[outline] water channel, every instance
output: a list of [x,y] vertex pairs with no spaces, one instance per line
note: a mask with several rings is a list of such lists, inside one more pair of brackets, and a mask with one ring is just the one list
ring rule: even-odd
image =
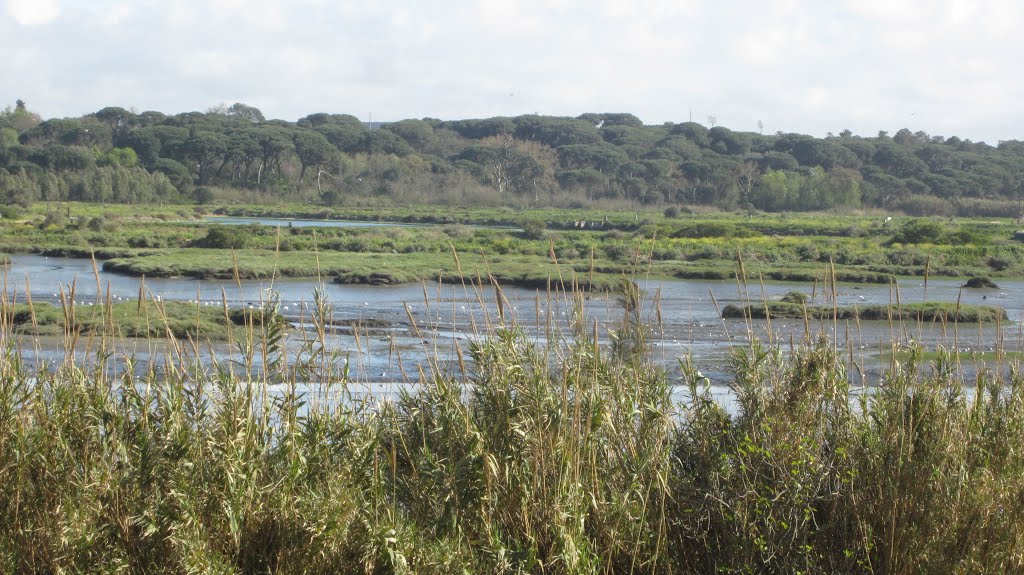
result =
[[[179,278],[142,279],[92,269],[90,260],[37,256],[13,256],[4,276],[9,299],[24,300],[29,289],[33,300],[59,303],[61,288],[67,293],[74,283],[76,304],[90,306],[109,293],[113,301],[136,300],[141,288],[148,298],[170,301],[190,301],[202,306],[257,307],[276,292],[282,313],[295,328],[289,338],[297,346],[310,319],[314,290],[320,289],[332,308],[332,319],[344,327],[359,319],[366,328],[359,336],[341,326],[328,337],[328,345],[348,358],[351,378],[369,385],[415,382],[428,356],[447,361],[499,320],[495,289],[433,283],[398,286],[339,285],[307,279],[241,282]],[[773,320],[770,332],[782,342],[801,341],[806,334],[826,333],[863,363],[878,365],[892,342],[920,344],[926,351],[942,347],[966,352],[999,349],[1018,353],[1023,350],[1021,328],[1024,323],[1024,281],[1000,281],[1000,289],[962,290],[960,280],[930,280],[926,286],[917,278],[900,280],[896,287],[881,285],[841,285],[835,299],[839,306],[933,301],[996,305],[1006,308],[1010,321],[1002,324],[943,326],[939,324],[892,325],[884,321],[805,323],[801,320]],[[817,304],[826,300],[820,286],[775,282],[743,287],[732,281],[658,281],[637,279],[644,294],[643,316],[651,331],[651,356],[675,378],[680,358],[687,356],[718,386],[729,380],[728,359],[734,346],[747,344],[751,335],[764,338],[770,329],[767,321],[722,320],[716,307],[775,299],[794,289],[805,292]],[[604,334],[622,321],[622,310],[613,296],[591,294],[577,312],[570,297],[508,286],[502,289],[506,317],[537,342],[560,341],[571,335],[575,321]],[[65,354],[59,343],[41,338],[37,345],[23,346],[33,358],[55,363]],[[125,341],[123,352],[134,354],[139,363],[162,352],[149,341]],[[228,358],[233,352],[224,345],[212,345],[209,350]]]

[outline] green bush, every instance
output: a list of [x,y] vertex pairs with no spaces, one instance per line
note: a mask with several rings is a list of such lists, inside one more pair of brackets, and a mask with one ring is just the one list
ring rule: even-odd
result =
[[754,230],[728,222],[694,222],[679,227],[672,234],[672,238],[743,238],[752,237],[758,235]]
[[21,217],[22,211],[19,206],[11,204],[6,204],[1,206],[0,207],[0,218],[7,219],[17,219]]
[[535,219],[531,219],[523,222],[522,227],[523,228],[522,237],[529,240],[540,240],[546,238],[546,224],[543,220]]
[[891,242],[905,244],[914,244],[929,243],[936,244],[941,242],[944,234],[944,228],[940,223],[921,218],[916,218],[907,221],[902,225],[892,237]]
[[219,249],[243,249],[249,246],[253,241],[255,234],[262,232],[257,226],[211,226],[205,237],[196,242],[199,247]]
[[997,255],[989,258],[987,262],[988,266],[995,271],[1004,271],[1016,265],[1016,259],[1003,255]]
[[791,290],[782,297],[780,301],[788,303],[800,304],[804,304],[809,298],[807,294],[801,291]]
[[53,210],[47,212],[39,227],[42,229],[47,229],[62,228],[67,225],[68,221],[64,213],[59,210]]
[[202,205],[212,203],[215,199],[215,194],[209,188],[203,187],[197,187],[192,192],[192,197],[195,202]]

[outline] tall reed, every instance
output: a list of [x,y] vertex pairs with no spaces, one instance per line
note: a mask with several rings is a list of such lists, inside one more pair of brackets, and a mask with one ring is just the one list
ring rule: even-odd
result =
[[[837,328],[788,344],[772,337],[754,338],[735,348],[731,363],[733,408],[712,399],[712,386],[689,358],[682,358],[679,382],[648,359],[653,309],[632,283],[625,283],[608,322],[589,317],[583,293],[552,293],[537,308],[539,333],[515,316],[499,288],[478,279],[464,287],[470,299],[501,302],[474,317],[475,331],[450,361],[437,351],[424,366],[402,376],[418,382],[409,392],[368,399],[354,391],[346,360],[329,339],[332,310],[321,291],[314,292],[307,332],[285,330],[272,295],[246,316],[244,328],[232,332],[233,360],[216,354],[200,339],[149,342],[165,359],[143,364],[120,350],[114,316],[105,332],[83,337],[74,297],[64,298],[66,359],[53,365],[32,364],[10,326],[11,300],[0,300],[0,571],[31,573],[874,573],[1011,573],[1024,571],[1024,378],[1018,364],[1005,371],[982,370],[965,382],[952,354],[923,366],[918,347],[865,390],[850,388],[852,361],[834,340]],[[158,300],[142,292],[137,305],[156,327],[169,320]],[[554,324],[552,309],[567,310],[565,325]]]

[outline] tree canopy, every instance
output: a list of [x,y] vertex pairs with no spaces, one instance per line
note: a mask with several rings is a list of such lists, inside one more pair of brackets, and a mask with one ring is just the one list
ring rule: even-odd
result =
[[41,118],[20,101],[0,112],[0,194],[9,201],[26,202],[56,198],[108,201],[178,200],[195,197],[193,189],[244,189],[276,199],[290,195],[325,202],[342,202],[372,195],[398,201],[485,201],[508,205],[613,201],[652,204],[698,204],[764,210],[839,210],[874,207],[918,213],[1015,214],[1024,179],[1024,141],[1000,142],[997,146],[900,129],[893,135],[857,136],[846,130],[824,138],[785,133],[765,135],[690,122],[648,126],[629,113],[586,113],[573,118],[531,115],[446,121],[425,118],[367,125],[351,114],[317,112],[293,122],[266,119],[260,109],[241,103],[174,115],[109,106],[77,118]]

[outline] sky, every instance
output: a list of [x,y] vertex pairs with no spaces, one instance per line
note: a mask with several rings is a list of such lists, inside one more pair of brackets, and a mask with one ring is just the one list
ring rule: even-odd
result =
[[650,125],[691,120],[751,132],[794,132],[822,136],[847,129],[864,137],[904,129],[991,143],[1024,138],[1024,81],[1018,62],[1024,54],[1024,3],[1010,0],[175,0],[0,0],[0,108],[21,99],[44,118],[80,116],[110,106],[175,114],[240,102],[259,108],[266,117],[293,121],[314,112],[345,113],[376,122],[428,117],[447,120],[528,114],[574,116],[589,112],[629,112]]

